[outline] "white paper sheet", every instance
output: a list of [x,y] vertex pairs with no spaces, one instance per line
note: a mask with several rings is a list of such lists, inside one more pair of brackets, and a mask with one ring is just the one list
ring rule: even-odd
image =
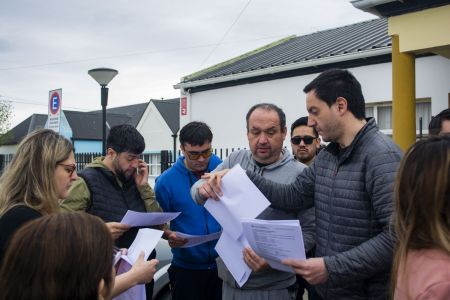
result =
[[141,228],[138,232],[135,239],[128,249],[127,255],[131,262],[134,264],[138,258],[141,251],[144,251],[145,255],[144,256],[144,260],[147,260],[149,256],[161,238],[164,231],[147,228]]
[[234,239],[238,239],[242,234],[242,227],[239,220],[242,218],[254,218],[257,216],[271,204],[251,181],[238,163],[223,177],[221,187],[223,194],[219,201],[208,199],[204,206],[218,222],[227,233]]
[[147,213],[143,212],[139,212],[128,210],[127,212],[121,221],[121,223],[129,225],[133,227],[146,226],[152,226],[164,224],[176,218],[181,212],[163,213],[153,212]]
[[221,232],[217,232],[206,235],[191,235],[179,232],[176,232],[177,237],[181,237],[182,238],[187,239],[187,243],[184,245],[180,247],[182,248],[186,248],[196,246],[213,240],[217,240],[220,236],[222,232],[220,231]]
[[221,258],[239,286],[243,286],[250,276],[251,270],[247,265],[243,259],[243,248],[249,245],[243,233],[242,226],[240,222],[240,218],[255,218],[271,204],[251,181],[239,164],[231,169],[223,178],[221,187],[223,194],[218,201],[209,198],[205,203],[205,207],[218,222],[222,226],[223,232],[215,248]]
[[298,220],[267,220],[241,219],[244,234],[247,238],[251,248],[260,256],[266,259],[270,266],[275,269],[288,272],[293,272],[291,267],[281,264],[281,260],[288,258],[304,260],[306,258],[302,234],[300,224]]
[[[114,264],[117,269],[117,276],[128,271],[129,271],[138,258],[141,251],[144,251],[144,260],[147,260],[149,256],[162,236],[163,231],[146,228],[141,228],[138,232],[135,239],[129,248],[126,255],[124,255],[119,251],[114,259]],[[145,284],[138,284],[127,290],[113,299],[116,300],[146,300]]]
[[251,270],[245,262],[243,258],[243,249],[249,245],[245,237],[243,236],[237,240],[233,238],[225,232],[223,232],[217,244],[216,245],[215,249],[239,286],[242,287],[248,279],[251,273]]

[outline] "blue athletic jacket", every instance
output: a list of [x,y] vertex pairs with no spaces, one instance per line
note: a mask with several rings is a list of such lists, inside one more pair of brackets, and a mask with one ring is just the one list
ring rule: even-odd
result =
[[[203,206],[197,205],[192,199],[190,195],[190,187],[198,180],[194,174],[184,166],[184,156],[180,156],[172,167],[167,170],[156,179],[155,188],[156,198],[164,212],[182,212],[179,216],[170,222],[170,230],[193,235],[203,235],[220,231],[221,227]],[[216,264],[215,260],[218,255],[214,249],[217,239],[197,246],[186,248],[172,248],[173,257],[172,264],[181,268],[194,269],[205,269],[216,268]],[[213,154],[210,159],[208,167],[206,172],[210,172],[216,168],[221,162],[220,158]]]

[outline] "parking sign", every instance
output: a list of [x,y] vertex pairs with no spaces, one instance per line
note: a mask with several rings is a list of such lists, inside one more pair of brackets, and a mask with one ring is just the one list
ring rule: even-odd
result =
[[56,89],[58,90],[53,90],[49,92],[49,104],[48,117],[47,128],[55,131],[58,132],[60,131],[61,109],[62,95],[62,89]]

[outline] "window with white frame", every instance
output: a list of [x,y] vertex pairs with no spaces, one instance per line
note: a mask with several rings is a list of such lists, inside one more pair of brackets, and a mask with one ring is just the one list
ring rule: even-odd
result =
[[159,152],[155,153],[149,153],[143,154],[143,158],[146,163],[148,164],[149,170],[149,176],[157,176],[161,174],[161,156]]
[[[373,117],[377,123],[378,126],[381,131],[387,134],[392,134],[392,102],[379,102],[377,103],[370,103],[366,104],[365,113],[366,111],[366,117]],[[431,119],[431,99],[417,99],[416,102],[416,131],[419,135],[420,126],[420,122],[422,122],[422,128],[425,133],[427,133],[427,126]]]

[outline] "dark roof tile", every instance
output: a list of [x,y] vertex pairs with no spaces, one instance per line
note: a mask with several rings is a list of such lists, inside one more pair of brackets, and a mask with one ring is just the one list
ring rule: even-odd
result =
[[285,39],[279,43],[274,43],[273,46],[265,46],[262,51],[253,51],[242,56],[195,73],[185,77],[184,82],[189,82],[248,72],[272,67],[281,66],[323,58],[346,54],[346,55],[368,50],[382,48],[387,48],[391,46],[391,39],[387,31],[387,20],[384,18],[380,18],[327,30],[317,32],[301,36]]

